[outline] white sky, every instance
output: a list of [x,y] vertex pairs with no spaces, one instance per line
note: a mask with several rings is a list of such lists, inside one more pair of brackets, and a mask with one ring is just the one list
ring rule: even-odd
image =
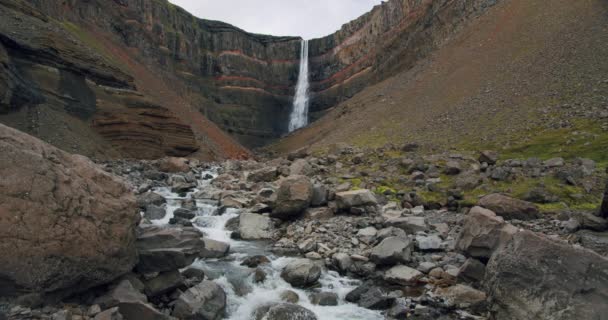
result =
[[371,10],[374,5],[380,4],[382,0],[168,0],[185,9],[196,16],[201,18],[226,22],[253,33],[276,35],[301,36],[306,39],[322,37],[330,34],[339,29],[344,24]]

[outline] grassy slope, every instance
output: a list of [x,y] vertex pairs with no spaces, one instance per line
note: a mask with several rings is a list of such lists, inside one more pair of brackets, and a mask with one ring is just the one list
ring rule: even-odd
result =
[[569,158],[578,156],[592,158],[605,167],[608,162],[608,118],[600,119],[600,114],[608,110],[608,3],[600,0],[505,0],[465,28],[429,59],[410,70],[371,87],[333,109],[328,115],[314,124],[280,141],[270,148],[280,152],[290,151],[307,145],[320,148],[339,141],[361,146],[381,146],[387,143],[419,142],[432,152],[447,150],[472,151],[483,149],[495,149],[500,151],[504,158],[524,158],[532,156],[546,158],[560,155]]

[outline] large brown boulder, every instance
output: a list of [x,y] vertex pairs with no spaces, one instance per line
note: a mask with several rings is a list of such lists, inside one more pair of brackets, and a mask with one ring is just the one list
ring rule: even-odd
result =
[[532,203],[510,197],[500,194],[490,194],[480,199],[479,204],[478,205],[494,212],[498,215],[506,219],[529,220],[539,218],[540,216],[538,207]]
[[607,299],[608,295],[608,259],[599,255],[594,252],[550,239],[545,236],[528,231],[516,233],[508,244],[496,251],[487,265],[485,281],[492,305],[493,319],[500,320],[519,319],[523,320],[542,319],[562,320],[573,319],[604,319],[608,313]]
[[26,292],[68,294],[109,282],[132,269],[137,260],[135,245],[135,226],[140,218],[134,196],[120,179],[103,171],[86,157],[71,155],[19,131],[0,125],[0,233],[2,237],[0,244],[0,294],[12,294]]
[[282,181],[279,188],[271,217],[286,220],[293,218],[299,215],[310,206],[313,194],[313,187],[309,177],[298,175],[288,177]]

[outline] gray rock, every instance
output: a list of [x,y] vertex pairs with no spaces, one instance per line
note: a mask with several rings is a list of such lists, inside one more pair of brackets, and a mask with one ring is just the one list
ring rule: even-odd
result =
[[305,308],[295,304],[287,303],[280,303],[259,307],[254,313],[253,319],[258,320],[303,320],[317,320],[316,315],[311,311]]
[[452,307],[464,308],[468,308],[479,304],[485,302],[487,297],[485,293],[481,291],[465,285],[459,284],[453,286],[445,288],[439,288],[436,292],[439,296],[443,298],[447,306]]
[[480,163],[484,163],[484,162],[490,165],[495,165],[498,160],[499,154],[493,151],[482,151],[478,159]]
[[354,207],[373,206],[378,204],[377,200],[373,193],[370,190],[362,189],[361,190],[357,190],[341,192],[336,193],[336,201],[338,209],[346,211]]
[[444,173],[448,175],[455,175],[460,174],[462,170],[459,162],[455,161],[448,161],[445,168]]
[[608,256],[608,233],[604,232],[595,232],[587,230],[581,230],[576,233],[579,243],[584,247],[592,250],[596,252],[601,255]]
[[539,218],[540,214],[539,210],[537,206],[529,202],[513,198],[499,194],[491,194],[480,199],[479,205],[494,212],[498,215],[506,219],[529,220]]
[[202,248],[200,252],[199,257],[205,259],[220,258],[224,257],[228,254],[230,249],[230,245],[226,243],[206,238],[204,238],[204,248]]
[[107,309],[117,307],[124,320],[169,320],[169,317],[163,314],[147,303],[147,299],[146,296],[137,291],[128,280],[123,280],[106,294],[95,300],[95,303],[100,305],[103,309]]
[[578,226],[582,229],[587,229],[595,231],[604,231],[608,229],[608,221],[605,219],[588,212],[576,212],[572,214],[578,223]]
[[309,164],[307,159],[297,159],[289,167],[291,176],[292,175],[300,175],[309,176],[313,173],[313,169],[311,165]]
[[275,202],[271,216],[272,217],[284,220],[292,219],[298,216],[306,210],[310,206],[313,194],[313,189],[309,178],[305,176],[299,176],[290,176],[282,181],[277,194],[277,198]]
[[415,234],[419,232],[428,230],[428,226],[424,218],[425,217],[409,216],[408,217],[396,218],[390,219],[386,221],[386,225],[394,227],[399,228],[403,230],[408,234]]
[[431,235],[427,236],[420,235],[416,236],[416,246],[419,250],[426,251],[432,251],[441,250],[442,248],[442,239],[437,235]]
[[336,268],[336,269],[342,273],[344,273],[350,270],[353,263],[353,262],[351,258],[348,254],[342,253],[335,253],[332,257],[332,263]]
[[135,268],[142,273],[162,272],[176,270],[187,266],[193,263],[196,258],[200,255],[201,251],[205,246],[201,232],[194,228],[164,228],[153,226],[146,226],[140,230],[137,238],[136,245],[139,255],[139,262]]
[[377,246],[373,248],[370,255],[370,259],[377,264],[382,265],[393,265],[399,263],[406,262],[410,260],[413,247],[413,243],[407,238],[395,237],[389,237],[380,242]]
[[543,164],[544,166],[549,168],[562,167],[565,165],[565,162],[563,158],[557,157],[559,158],[554,158],[544,161]]
[[372,244],[375,242],[378,231],[376,228],[372,227],[368,227],[366,228],[360,229],[357,233],[357,238],[361,241],[367,244]]
[[295,287],[307,287],[316,284],[321,275],[321,269],[318,265],[311,261],[307,259],[298,259],[288,264],[282,271],[281,276],[284,280],[290,284]]
[[592,251],[574,247],[566,243],[558,242],[528,231],[516,233],[510,242],[496,251],[487,265],[485,281],[488,293],[493,303],[492,316],[496,320],[517,319],[551,319],[555,320],[578,319],[603,319],[608,312],[606,301],[608,294],[608,260]]
[[321,184],[315,184],[313,187],[313,196],[311,201],[311,205],[316,207],[326,205],[328,201],[328,190],[326,186]]
[[155,297],[172,291],[184,284],[184,280],[181,274],[178,270],[174,270],[169,272],[161,273],[157,276],[149,280],[145,281],[145,292],[148,297]]
[[179,208],[174,211],[174,217],[183,219],[190,220],[196,217],[196,213],[191,210],[183,208]]
[[150,204],[145,209],[144,214],[144,218],[148,219],[149,220],[159,220],[163,218],[166,214],[166,209],[163,207]]
[[241,265],[246,266],[250,268],[255,268],[261,265],[267,264],[271,262],[270,261],[266,256],[261,255],[257,255],[255,256],[251,256],[246,258],[241,264]]
[[336,293],[330,292],[320,292],[318,293],[313,293],[310,297],[311,303],[315,305],[326,306],[337,306],[338,304],[338,296]]
[[226,295],[222,288],[214,282],[208,281],[204,281],[181,294],[176,303],[172,315],[173,316],[181,319],[214,320],[222,319],[225,313],[226,305]]
[[390,296],[379,288],[374,286],[370,287],[364,285],[357,288],[351,292],[347,296],[347,301],[356,303],[360,306],[367,309],[376,310],[384,310],[390,308],[393,304],[396,299]]
[[471,283],[480,282],[484,279],[485,273],[485,265],[478,260],[477,259],[469,258],[464,263],[459,270],[458,274],[458,278],[463,281]]
[[509,240],[518,230],[511,225],[506,223],[502,217],[499,217],[491,211],[480,207],[473,207],[465,218],[463,228],[457,240],[457,248],[472,257],[483,259],[489,259],[495,249]]
[[291,290],[284,290],[280,295],[281,300],[285,302],[294,303],[298,303],[299,299],[299,297],[297,293]]
[[156,193],[152,192],[148,192],[137,196],[137,203],[140,208],[143,209],[150,205],[161,206],[166,203],[166,199],[160,195]]
[[263,240],[272,239],[274,231],[274,227],[271,218],[257,214],[247,213],[240,214],[239,228],[238,228],[241,238],[245,240]]
[[398,285],[415,285],[418,281],[418,280],[424,276],[421,272],[415,269],[403,265],[399,265],[393,267],[384,273],[384,280],[390,283]]

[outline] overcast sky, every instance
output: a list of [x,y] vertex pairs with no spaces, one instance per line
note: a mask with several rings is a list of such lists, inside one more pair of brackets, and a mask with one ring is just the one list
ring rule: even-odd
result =
[[182,7],[196,16],[207,19],[223,21],[234,25],[249,32],[276,35],[301,36],[306,39],[318,38],[330,34],[339,29],[342,25],[367,12],[374,6],[383,1],[377,0],[168,0],[171,2]]

